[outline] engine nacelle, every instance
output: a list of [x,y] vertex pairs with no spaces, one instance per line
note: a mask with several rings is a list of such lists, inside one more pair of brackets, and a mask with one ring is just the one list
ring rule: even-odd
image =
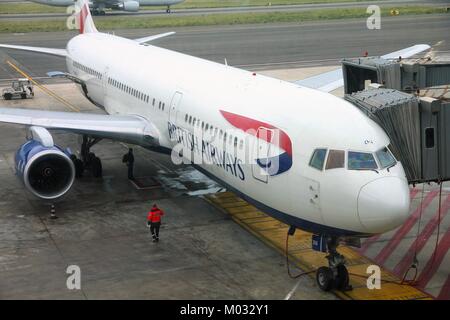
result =
[[119,7],[120,9],[128,12],[135,12],[139,11],[139,2],[137,1],[126,1],[119,5]]
[[57,146],[45,146],[39,141],[32,139],[21,145],[16,154],[15,161],[16,171],[17,175],[21,178],[28,190],[38,197],[42,199],[50,200],[58,198],[62,196],[70,190],[75,178],[75,169],[72,160],[68,157],[71,155]]

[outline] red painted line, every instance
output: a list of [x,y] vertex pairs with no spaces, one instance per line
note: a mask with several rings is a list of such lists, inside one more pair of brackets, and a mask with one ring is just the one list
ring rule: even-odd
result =
[[[364,254],[371,245],[378,240],[381,236],[381,234],[379,234],[367,239],[362,245],[360,249],[359,250],[358,249],[359,253]],[[419,191],[418,189],[414,188],[410,190],[410,198],[412,201]]]
[[417,283],[419,287],[425,288],[428,283],[431,279],[439,267],[443,260],[450,246],[450,229],[446,231],[443,237],[439,243],[435,252],[430,258],[425,267],[420,274],[419,279],[418,277]]
[[379,265],[383,265],[404,237],[412,228],[415,224],[420,216],[421,210],[424,211],[428,205],[429,205],[439,192],[439,190],[431,190],[425,198],[421,205],[418,206],[410,217],[406,221],[396,232],[386,245],[379,253],[374,259]]
[[449,275],[437,298],[437,299],[442,300],[450,300],[450,275]]
[[[403,276],[413,260],[415,251],[420,252],[423,248],[433,233],[439,223],[443,220],[445,216],[448,212],[450,208],[450,195],[448,195],[445,201],[441,207],[441,215],[438,208],[434,216],[428,223],[420,234],[411,245],[406,253],[399,263],[395,267],[393,271],[397,276]],[[439,214],[442,218],[439,221]]]

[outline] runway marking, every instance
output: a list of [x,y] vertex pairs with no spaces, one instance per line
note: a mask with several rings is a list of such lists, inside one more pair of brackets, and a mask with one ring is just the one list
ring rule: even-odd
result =
[[81,110],[74,106],[69,102],[64,99],[53,92],[39,83],[35,81],[32,77],[27,74],[14,64],[8,60],[5,62],[9,65],[20,74],[29,80],[35,85],[50,96],[69,107],[71,109],[76,112],[81,112],[79,111]]
[[437,248],[430,259],[425,267],[422,271],[417,281],[418,285],[423,288],[426,286],[440,266],[445,256],[449,249],[450,245],[450,230],[447,231],[439,243]]
[[450,195],[448,195],[441,209],[440,218],[439,215],[439,207],[434,216],[428,223],[420,234],[411,245],[405,255],[402,259],[395,267],[393,271],[395,273],[398,275],[403,275],[406,271],[413,259],[415,252],[420,252],[428,241],[431,236],[439,223],[443,221],[445,217],[450,210]]
[[439,295],[437,298],[437,299],[442,300],[449,300],[450,298],[450,275],[449,275],[444,285],[441,290]]

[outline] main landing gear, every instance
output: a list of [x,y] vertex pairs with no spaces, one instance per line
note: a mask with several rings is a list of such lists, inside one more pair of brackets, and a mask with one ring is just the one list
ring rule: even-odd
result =
[[[329,254],[326,257],[328,261],[329,267],[322,266],[317,270],[316,277],[317,283],[320,288],[325,291],[329,291],[335,289],[343,291],[348,291],[353,289],[349,283],[349,274],[345,265],[345,260],[344,256],[337,252],[337,248],[339,244],[339,238],[335,237],[329,237],[325,239],[321,236],[319,241],[326,241],[326,250]],[[313,248],[314,246],[314,238],[313,240]],[[323,249],[320,251],[324,251]]]
[[76,176],[81,177],[84,170],[87,169],[91,171],[93,176],[98,178],[102,176],[102,164],[100,159],[92,152],[90,152],[90,148],[102,140],[99,138],[92,138],[83,134],[83,138],[81,146],[81,159],[82,165],[76,165],[75,167],[77,171]]
[[166,13],[169,13],[167,14],[171,13],[171,9],[170,6],[167,6]]

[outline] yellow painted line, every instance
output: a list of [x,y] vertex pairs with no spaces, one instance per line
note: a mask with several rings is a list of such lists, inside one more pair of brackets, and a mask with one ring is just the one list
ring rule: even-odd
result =
[[79,111],[81,110],[74,106],[69,102],[64,99],[53,92],[36,81],[22,70],[10,61],[6,61],[7,64],[24,77],[31,81],[32,83],[50,96],[54,98],[58,101],[64,104],[71,109],[76,112],[81,112]]
[[[381,268],[381,289],[368,290],[367,285],[366,271],[368,266],[374,264],[371,260],[349,247],[340,246],[338,251],[346,257],[348,270],[350,274],[350,283],[354,290],[344,292],[334,291],[337,296],[346,300],[403,300],[432,299],[429,295],[407,284],[400,284],[400,279],[387,270]],[[223,192],[206,196],[206,200],[221,210],[231,215],[232,219],[266,244],[285,255],[285,244],[288,226],[269,216],[230,192]],[[322,266],[327,265],[326,254],[314,251],[311,247],[311,234],[301,230],[296,230],[295,235],[289,238],[289,258],[296,266],[305,271],[315,270]],[[310,273],[311,277],[315,278],[315,273]]]

